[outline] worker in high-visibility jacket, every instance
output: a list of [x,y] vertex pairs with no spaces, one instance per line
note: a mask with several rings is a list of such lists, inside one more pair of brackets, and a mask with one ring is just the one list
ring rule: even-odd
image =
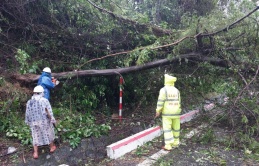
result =
[[164,87],[160,89],[157,105],[155,118],[159,117],[162,112],[162,123],[164,135],[164,138],[165,146],[162,148],[166,150],[171,150],[173,146],[174,147],[177,147],[180,143],[179,139],[180,131],[180,120],[181,106],[180,93],[178,89],[174,87],[174,83],[176,82],[177,78],[166,74],[164,76]]

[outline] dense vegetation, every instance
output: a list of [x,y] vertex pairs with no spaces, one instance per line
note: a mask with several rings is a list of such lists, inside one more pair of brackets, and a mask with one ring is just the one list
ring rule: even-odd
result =
[[[229,97],[228,103],[220,108],[221,112],[217,121],[231,127],[235,132],[232,143],[259,152],[258,132],[259,109],[258,105],[259,37],[259,13],[255,1],[201,0],[179,0],[175,1],[163,0],[115,0],[111,1],[95,0],[53,0],[31,1],[1,0],[0,5],[0,74],[0,106],[0,133],[9,137],[20,139],[23,144],[30,144],[30,137],[28,127],[23,124],[24,105],[31,95],[31,90],[35,85],[34,81],[21,81],[18,76],[26,76],[40,73],[44,67],[49,66],[54,73],[74,71],[113,69],[115,74],[90,76],[86,74],[78,76],[67,75],[59,78],[62,84],[51,93],[51,102],[56,116],[60,121],[58,128],[64,132],[64,137],[69,140],[71,145],[75,147],[82,137],[97,136],[107,133],[109,126],[109,120],[104,124],[95,124],[95,114],[100,113],[108,117],[117,110],[119,89],[118,87],[119,77],[116,73],[118,69],[123,69],[129,67],[137,67],[135,72],[124,72],[122,75],[125,81],[123,86],[124,92],[123,100],[125,108],[131,110],[146,106],[154,110],[159,89],[163,86],[163,76],[165,72],[175,75],[178,79],[177,85],[182,95],[182,104],[185,111],[201,105],[203,100],[207,98],[207,94],[211,92],[224,95]],[[161,62],[158,60],[166,60],[159,65],[152,66],[152,62]],[[149,70],[142,70],[139,66],[150,65]]]

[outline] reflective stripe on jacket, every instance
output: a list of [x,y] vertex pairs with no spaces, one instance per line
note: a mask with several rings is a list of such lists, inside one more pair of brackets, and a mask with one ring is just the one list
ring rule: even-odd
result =
[[181,111],[180,100],[180,93],[178,89],[173,86],[169,86],[167,85],[160,90],[157,105],[156,112],[162,112],[162,116],[180,116]]
[[167,117],[176,117],[176,118],[180,117],[181,110],[181,106],[180,93],[178,89],[174,87],[174,83],[176,82],[177,78],[169,75],[165,73],[164,78],[164,87],[160,89],[157,105],[156,112],[162,113],[162,116]]

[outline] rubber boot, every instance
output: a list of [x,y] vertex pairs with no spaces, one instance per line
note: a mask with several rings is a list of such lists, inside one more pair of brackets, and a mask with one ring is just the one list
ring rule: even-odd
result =
[[172,143],[172,147],[178,147],[180,143],[179,139],[174,139],[174,142]]
[[164,146],[163,149],[169,151],[173,150],[172,149],[172,146],[169,144],[168,144]]

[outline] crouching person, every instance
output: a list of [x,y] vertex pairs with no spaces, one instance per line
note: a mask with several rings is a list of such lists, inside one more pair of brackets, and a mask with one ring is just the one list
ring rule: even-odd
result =
[[161,112],[162,114],[162,123],[164,135],[164,139],[165,147],[164,145],[163,149],[171,151],[172,147],[177,147],[180,143],[179,139],[180,131],[180,115],[181,111],[180,98],[180,93],[178,89],[174,87],[174,84],[177,79],[176,77],[171,76],[167,74],[165,74],[164,83],[164,87],[160,89],[157,105],[155,118],[160,116]]
[[50,147],[50,151],[51,153],[55,151],[56,150],[56,146],[54,144],[54,140],[55,136],[53,124],[57,122],[56,121],[53,115],[52,109],[50,104],[48,100],[44,97],[44,93],[43,95],[44,90],[42,86],[36,86],[33,91],[33,95],[31,99],[27,102],[26,106],[25,123],[30,126],[33,142],[33,147],[34,151],[33,154],[33,158],[36,159],[38,158],[38,146],[47,145],[51,146]]

